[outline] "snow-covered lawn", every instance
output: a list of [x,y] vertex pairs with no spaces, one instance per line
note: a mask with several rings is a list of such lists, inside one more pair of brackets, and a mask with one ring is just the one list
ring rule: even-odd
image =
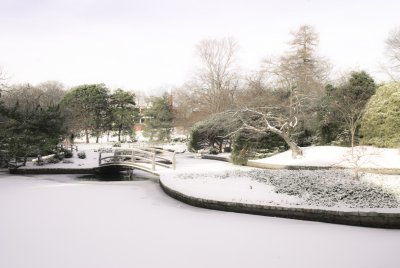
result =
[[[267,170],[251,169],[247,167],[234,166],[228,163],[202,159],[195,159],[180,157],[177,164],[178,172],[166,172],[162,174],[161,179],[165,185],[184,194],[200,198],[222,201],[285,206],[315,207],[328,209],[353,210],[369,209],[382,211],[386,210],[395,211],[400,211],[400,175],[385,175],[361,173],[359,180],[355,179],[351,170],[323,170],[319,171]],[[293,159],[289,151],[265,159],[255,160],[261,163],[267,163],[283,165],[325,166],[332,167],[339,166],[362,167],[400,168],[400,157],[398,149],[378,149],[370,147],[356,147],[354,154],[359,156],[357,163],[349,162],[349,148],[330,146],[304,147],[304,157],[299,159]]]
[[355,147],[352,158],[351,149],[352,148],[335,146],[312,146],[303,148],[303,157],[295,159],[291,158],[291,151],[287,151],[264,159],[250,160],[254,162],[277,165],[311,166],[338,167],[348,167],[352,168],[356,167],[375,168],[400,168],[400,150],[398,149],[377,148],[368,146],[361,146]]
[[[198,173],[185,173],[166,179],[162,177],[162,181],[172,188],[188,195],[212,200],[284,206],[294,206],[328,208],[344,210],[351,208],[359,210],[361,208],[397,208],[395,212],[400,212],[400,181],[398,175],[394,178],[381,178],[380,183],[372,183],[374,177],[368,176],[356,181],[349,172],[341,170],[330,170],[316,171],[302,170],[298,171],[288,170],[252,170],[250,171],[233,171]],[[386,183],[388,179],[392,184]]]

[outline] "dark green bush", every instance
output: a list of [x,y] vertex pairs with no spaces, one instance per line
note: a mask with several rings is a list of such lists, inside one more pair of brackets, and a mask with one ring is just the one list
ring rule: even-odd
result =
[[219,153],[219,150],[215,148],[211,148],[209,151],[209,154],[216,155]]
[[225,153],[230,153],[232,150],[232,148],[230,147],[225,147],[224,150]]
[[228,135],[239,128],[239,123],[238,119],[233,117],[233,113],[228,111],[210,116],[209,118],[194,125],[191,130],[190,139],[189,137],[188,147],[190,151],[195,152],[202,149],[210,147],[217,148],[218,152],[222,152],[222,149],[232,141]]
[[233,153],[231,155],[231,160],[233,164],[238,165],[246,165],[249,158],[249,151],[247,148],[243,148],[238,152],[234,150],[233,149]]
[[233,149],[231,155],[231,161],[235,164],[241,165],[245,165],[248,159],[256,157],[258,151],[262,151],[263,155],[274,152],[278,152],[289,149],[286,143],[282,138],[275,134],[269,132],[261,134],[248,131],[241,131],[234,136],[233,143]]
[[61,161],[57,158],[57,154],[56,156],[52,157],[47,160],[48,163],[53,164],[58,163]]
[[86,153],[83,151],[79,151],[81,152],[78,152],[77,156],[78,154],[78,158],[83,159],[87,158],[86,157]]
[[68,150],[64,150],[64,158],[72,158],[73,156],[73,152]]

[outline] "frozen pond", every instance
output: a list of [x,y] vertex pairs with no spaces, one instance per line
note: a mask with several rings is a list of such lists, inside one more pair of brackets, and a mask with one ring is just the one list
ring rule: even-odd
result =
[[134,181],[103,182],[78,180],[76,175],[11,176],[5,173],[0,173],[0,267],[11,268],[53,268],[152,267],[253,267],[397,267],[400,260],[398,253],[398,246],[400,239],[400,230],[383,230],[259,216],[214,211],[192,207],[181,203],[165,195],[160,188],[156,177],[149,177]]

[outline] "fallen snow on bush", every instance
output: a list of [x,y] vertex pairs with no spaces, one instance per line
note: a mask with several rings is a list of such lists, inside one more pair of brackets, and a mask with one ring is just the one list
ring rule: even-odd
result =
[[305,204],[314,206],[329,207],[369,208],[393,208],[400,207],[398,198],[394,191],[389,188],[371,183],[363,180],[355,179],[349,171],[339,170],[319,170],[315,171],[305,170],[256,170],[249,172],[250,178],[273,186],[276,193],[281,193],[296,196],[301,198]]

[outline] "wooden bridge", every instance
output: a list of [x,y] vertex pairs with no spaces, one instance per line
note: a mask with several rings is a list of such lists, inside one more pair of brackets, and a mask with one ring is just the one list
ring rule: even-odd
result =
[[154,148],[128,148],[124,149],[119,149],[115,150],[113,155],[103,156],[101,150],[99,153],[99,165],[97,169],[101,172],[112,169],[137,169],[154,174],[158,175],[160,170],[171,169],[175,169],[176,165],[175,152],[172,152],[160,149]]

